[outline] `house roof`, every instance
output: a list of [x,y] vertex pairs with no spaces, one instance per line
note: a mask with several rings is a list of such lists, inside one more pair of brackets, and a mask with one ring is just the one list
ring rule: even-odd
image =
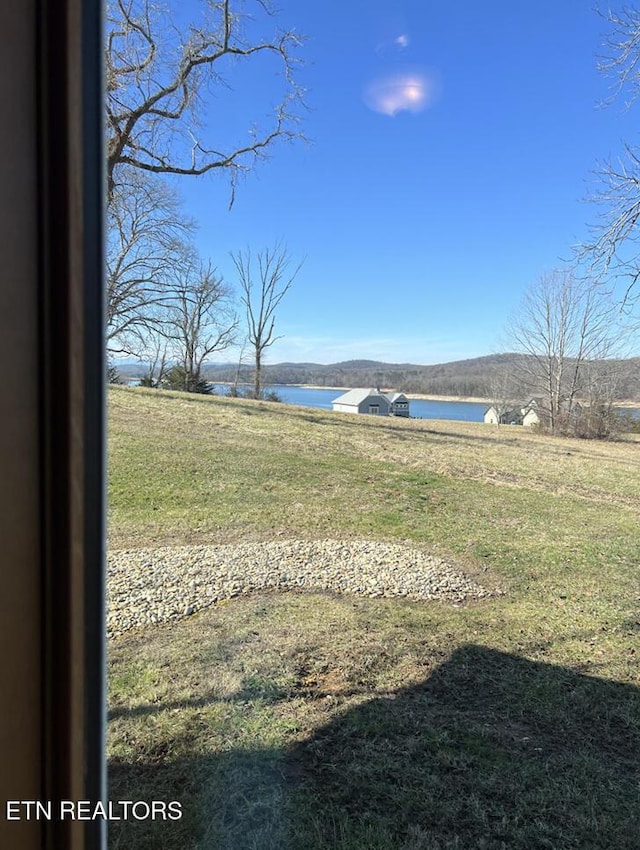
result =
[[373,388],[356,388],[347,392],[332,401],[333,403],[337,403],[357,406],[358,405],[367,398],[371,396],[378,398],[383,398],[389,403],[389,397]]
[[393,393],[389,393],[383,394],[388,398],[391,403],[395,403],[396,401],[403,400],[407,400],[405,394],[397,392]]
[[[541,406],[542,399],[533,398],[521,408],[516,407],[503,410],[502,415],[512,414],[516,413],[519,415],[524,415],[529,412],[538,412],[538,410]],[[491,410],[497,415],[498,410],[494,404],[485,409],[484,415],[486,416]]]
[[[500,417],[502,419],[511,419],[515,418],[516,419],[521,418],[523,414],[521,410],[516,408],[512,408],[510,409],[506,409],[501,412]],[[483,416],[487,416],[491,411],[498,417],[498,411],[495,405],[492,405],[486,409]]]

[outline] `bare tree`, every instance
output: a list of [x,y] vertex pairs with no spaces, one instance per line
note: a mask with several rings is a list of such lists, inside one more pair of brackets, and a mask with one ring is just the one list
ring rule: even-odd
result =
[[107,212],[107,255],[106,259],[107,297],[107,349],[114,353],[136,353],[143,351],[149,330],[158,324],[170,298],[168,283],[176,274],[176,269],[184,261],[185,247],[195,229],[194,222],[182,214],[179,195],[162,178],[127,168],[119,171]]
[[140,333],[140,340],[141,346],[139,356],[141,361],[145,364],[146,368],[140,382],[142,386],[153,388],[160,388],[169,369],[168,351],[169,343],[165,336],[157,328],[151,328],[145,333]]
[[[602,288],[579,281],[566,271],[555,271],[541,277],[525,294],[521,307],[510,323],[509,334],[519,352],[524,355],[518,362],[518,382],[528,393],[541,399],[540,409],[544,422],[552,432],[566,428],[574,415],[578,401],[589,401],[589,381],[594,381],[598,372],[594,365],[615,357],[625,337],[619,322],[619,313]],[[602,392],[605,385],[601,380]]]
[[[107,13],[106,64],[107,186],[110,200],[115,188],[117,166],[125,165],[148,172],[199,175],[219,168],[232,176],[232,195],[238,175],[246,171],[278,140],[298,137],[295,106],[302,102],[302,92],[295,79],[296,52],[301,43],[301,37],[291,30],[262,38],[248,39],[247,32],[255,33],[274,14],[267,0],[255,0],[243,3],[238,0],[199,0],[200,17],[181,29],[174,25],[168,12],[151,0],[109,0]],[[265,126],[259,127],[249,120],[244,131],[226,135],[225,130],[232,122],[218,119],[213,130],[206,120],[207,91],[214,87],[223,92],[234,63],[257,63],[257,73],[279,72],[282,86],[278,102]],[[254,12],[252,16],[239,11],[247,7]],[[238,115],[238,105],[234,99],[234,115]]]
[[234,343],[238,325],[238,321],[232,309],[231,291],[210,264],[201,264],[196,255],[185,258],[180,276],[172,284],[174,298],[173,303],[168,309],[164,325],[164,333],[169,343],[169,350],[178,362],[182,387],[185,391],[198,392],[203,390],[204,382],[202,372],[203,365],[211,354],[225,350]]
[[[298,139],[296,107],[302,104],[302,92],[294,75],[301,38],[294,31],[278,32],[273,24],[274,12],[268,0],[198,0],[198,17],[187,24],[176,25],[167,9],[152,0],[108,0],[105,51],[107,89],[106,108],[108,214],[107,255],[107,348],[112,353],[146,353],[147,338],[160,328],[176,294],[169,282],[184,277],[177,267],[184,257],[184,243],[189,241],[194,224],[181,214],[178,195],[160,178],[165,174],[196,175],[219,170],[231,177],[231,203],[238,177],[248,170],[280,140]],[[279,75],[279,91],[261,126],[255,123],[256,116],[241,117],[241,100],[231,91],[226,114],[223,94],[229,90],[235,66],[254,66],[255,73]],[[215,92],[215,121],[207,112]]]
[[238,385],[240,381],[240,376],[242,371],[245,352],[247,344],[246,336],[242,342],[238,357],[238,361],[233,381],[229,390],[230,397],[237,397],[241,394],[238,389]]
[[254,398],[260,398],[262,393],[262,372],[264,351],[281,337],[274,336],[276,309],[291,286],[301,268],[302,262],[291,270],[291,260],[286,247],[279,243],[272,248],[259,252],[254,256],[249,249],[230,254],[237,271],[242,303],[245,311],[248,344],[252,347],[254,356]]
[[519,410],[522,406],[523,399],[514,371],[505,364],[499,364],[493,368],[487,379],[487,383],[491,405],[496,413],[497,425],[502,424],[506,419],[517,411],[520,418]]

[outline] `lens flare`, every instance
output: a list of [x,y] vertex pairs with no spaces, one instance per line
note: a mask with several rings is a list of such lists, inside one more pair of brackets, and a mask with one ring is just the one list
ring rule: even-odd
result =
[[368,84],[364,92],[364,102],[373,111],[393,117],[403,111],[414,113],[419,113],[432,104],[435,98],[436,88],[433,80],[424,72],[402,72],[377,78]]

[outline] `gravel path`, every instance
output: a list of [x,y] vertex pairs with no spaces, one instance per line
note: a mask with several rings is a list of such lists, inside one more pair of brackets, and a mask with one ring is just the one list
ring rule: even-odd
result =
[[108,557],[107,590],[108,608],[107,631],[109,637],[117,636],[131,628],[175,620],[212,605],[218,601],[253,591],[277,588],[323,590],[352,593],[372,597],[404,597],[414,599],[442,599],[453,602],[490,596],[489,592],[454,569],[444,561],[403,544],[358,540],[318,540],[251,543],[235,545],[168,547],[111,552]]

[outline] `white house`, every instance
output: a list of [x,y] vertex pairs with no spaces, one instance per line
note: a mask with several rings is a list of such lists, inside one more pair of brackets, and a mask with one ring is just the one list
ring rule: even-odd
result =
[[409,401],[403,393],[384,393],[377,389],[371,388],[355,388],[338,397],[332,403],[334,411],[386,416],[391,415],[409,417]]
[[530,400],[526,406],[522,408],[522,424],[526,426],[537,426],[541,424],[541,413],[539,400],[534,398]]
[[493,405],[484,412],[484,422],[487,424],[502,424],[519,425],[523,424],[523,416],[520,410],[515,408],[506,410],[499,414],[498,409]]
[[[549,418],[548,407],[545,407],[542,398],[532,398],[523,410],[523,425],[536,426],[544,423],[548,424]],[[556,414],[558,418],[574,422],[578,418],[583,414],[584,410],[583,406],[577,401],[573,401],[570,411],[568,409],[568,402],[564,399],[560,404],[560,411]]]
[[521,425],[530,427],[541,424],[541,400],[533,398],[524,407],[516,407],[504,410],[500,415],[496,406],[491,406],[484,412],[484,422],[488,424],[500,424]]

